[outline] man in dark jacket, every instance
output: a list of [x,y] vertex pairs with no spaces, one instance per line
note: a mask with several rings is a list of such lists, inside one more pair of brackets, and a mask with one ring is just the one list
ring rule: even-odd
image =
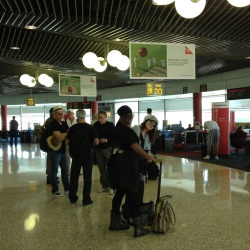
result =
[[100,175],[100,180],[102,187],[103,188],[97,189],[99,193],[107,191],[109,191],[109,194],[112,195],[114,194],[114,190],[110,188],[110,187],[107,176],[107,162],[109,158],[114,137],[114,133],[115,129],[114,124],[111,122],[107,121],[107,115],[105,111],[99,111],[97,115],[98,117],[98,121],[94,123],[93,127],[94,126],[98,134],[99,140],[99,145],[95,147],[96,161],[99,169]]
[[[67,135],[65,144],[69,146],[69,152],[72,159],[72,162],[70,176],[70,180],[69,199],[71,203],[76,203],[79,197],[76,195],[78,188],[78,181],[80,173],[81,167],[83,167],[83,178],[84,182],[82,203],[84,206],[92,204],[93,202],[90,197],[92,181],[92,166],[93,168],[92,160],[92,156],[91,154],[93,147],[99,144],[98,136],[94,127],[86,123],[85,119],[86,113],[84,109],[79,109],[76,113],[78,123],[70,127]],[[84,153],[77,151],[83,147]],[[76,135],[79,133],[78,139],[76,139]],[[79,135],[82,134],[82,137]],[[81,139],[84,138],[85,140]]]

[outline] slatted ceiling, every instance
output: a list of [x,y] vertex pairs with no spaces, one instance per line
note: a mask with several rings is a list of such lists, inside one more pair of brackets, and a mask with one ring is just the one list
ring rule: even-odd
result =
[[[56,65],[56,69],[69,71],[73,69],[91,73],[93,70],[86,69],[78,58],[82,57],[85,52],[92,51],[100,56],[104,56],[104,48],[103,41],[110,40],[109,50],[116,49],[120,50],[122,54],[129,55],[128,44],[110,41],[116,38],[121,38],[127,41],[171,43],[195,43],[197,47],[197,56],[196,60],[197,68],[197,76],[208,75],[216,72],[221,72],[250,66],[250,62],[243,59],[249,55],[250,47],[249,40],[250,29],[249,25],[250,7],[244,8],[234,8],[224,0],[207,0],[207,6],[201,15],[194,19],[184,19],[177,14],[173,4],[165,6],[153,6],[150,0],[69,0],[2,0],[0,3],[2,7],[0,19],[0,31],[3,35],[0,39],[0,54],[2,58],[21,61],[28,67],[39,67],[39,65]],[[121,81],[129,81],[129,71],[122,72],[109,66],[105,72],[110,76],[121,77]],[[110,86],[108,81],[100,78],[103,74],[98,74],[98,88],[104,88]],[[36,24],[40,29],[31,31],[23,30],[24,24]],[[9,50],[12,41],[18,41],[21,47],[20,51]],[[15,68],[11,72],[20,72],[20,69]]]

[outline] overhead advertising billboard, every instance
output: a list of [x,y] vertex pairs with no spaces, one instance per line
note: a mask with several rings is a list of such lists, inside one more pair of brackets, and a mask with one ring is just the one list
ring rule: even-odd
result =
[[130,62],[130,78],[133,79],[195,79],[195,44],[179,44],[157,43],[147,43],[129,42]]
[[59,95],[62,96],[81,96],[92,97],[96,97],[97,93],[96,88],[96,77],[94,76],[74,75],[60,74],[59,75]]

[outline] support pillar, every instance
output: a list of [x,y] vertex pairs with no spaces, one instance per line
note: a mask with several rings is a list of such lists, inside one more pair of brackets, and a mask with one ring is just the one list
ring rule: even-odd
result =
[[98,102],[94,101],[92,101],[91,104],[92,115],[92,119],[91,120],[93,119],[93,114],[94,116],[97,112],[98,114]]
[[2,126],[2,130],[4,131],[8,130],[7,125],[7,105],[1,105],[1,112]]
[[196,121],[200,122],[200,125],[203,126],[202,123],[202,93],[193,93],[193,120],[194,118],[193,123],[193,127],[195,126],[194,121]]

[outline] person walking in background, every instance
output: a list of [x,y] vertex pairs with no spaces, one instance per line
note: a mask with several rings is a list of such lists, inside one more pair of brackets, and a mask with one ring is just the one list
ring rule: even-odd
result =
[[212,144],[214,147],[215,159],[218,160],[219,160],[218,155],[218,150],[220,135],[220,130],[218,125],[217,122],[213,121],[207,121],[204,123],[204,127],[205,133],[207,130],[206,140],[207,138],[207,155],[202,159],[210,159],[211,148]]
[[15,142],[15,146],[17,146],[17,142],[18,130],[18,125],[19,125],[17,121],[15,120],[15,116],[13,116],[12,119],[9,124],[10,136],[10,145],[13,146],[13,137],[15,141],[14,144]]
[[83,168],[83,179],[84,183],[83,190],[83,194],[82,205],[89,205],[93,203],[90,196],[92,183],[92,155],[91,155],[93,147],[99,144],[98,136],[96,131],[94,127],[85,122],[86,112],[82,109],[78,109],[76,113],[78,123],[71,127],[68,132],[65,143],[69,146],[69,151],[72,159],[72,163],[70,176],[70,180],[69,199],[71,203],[75,203],[78,199],[77,193],[78,187],[78,181],[80,173],[81,167]]
[[139,169],[140,169],[142,162],[142,157],[148,160],[156,162],[162,162],[162,160],[157,158],[153,158],[148,154],[139,146],[138,142],[138,138],[135,132],[130,128],[133,118],[132,111],[130,107],[126,105],[119,107],[117,112],[120,118],[116,125],[116,138],[119,145],[119,152],[118,150],[120,156],[118,172],[116,176],[111,176],[112,187],[116,187],[116,191],[112,201],[111,219],[110,222],[109,230],[126,230],[130,227],[122,220],[120,210],[121,204],[124,196],[128,197],[129,201],[129,209],[133,218],[134,230],[134,237],[138,237],[146,235],[150,233],[150,230],[143,228],[141,218],[139,197],[138,196],[138,192],[140,177]]
[[[67,133],[68,128],[67,124],[63,119],[64,110],[60,106],[56,106],[53,110],[53,114],[54,118],[51,122],[48,129],[48,134],[49,136],[47,140],[49,146],[48,155],[50,156],[51,164],[51,180],[50,178],[52,189],[52,194],[59,197],[64,196],[62,192],[58,190],[57,179],[58,167],[60,164],[62,181],[64,188],[65,194],[67,194],[69,190],[69,183],[67,171],[68,171],[68,167],[65,141]],[[57,146],[56,147],[52,147],[49,142],[49,138],[51,138],[51,141],[56,142]]]
[[144,120],[148,119],[148,116],[149,118],[152,114],[152,109],[151,108],[147,108],[147,114],[144,118]]
[[[68,117],[66,121],[67,124],[69,128],[75,124],[77,124],[77,122],[74,116],[74,112],[73,109],[68,109],[67,112]],[[68,164],[68,175],[70,174],[71,162],[71,160],[69,152],[69,148],[67,145],[66,147],[67,160]]]
[[107,174],[107,162],[110,156],[112,144],[114,139],[115,131],[114,123],[107,121],[107,115],[105,111],[99,111],[98,114],[98,122],[97,122],[93,125],[95,128],[98,134],[99,138],[99,145],[95,147],[96,161],[99,169],[100,175],[100,182],[102,186],[102,187],[98,189],[98,193],[110,191],[109,192],[109,194],[112,195],[114,194],[114,190],[110,188],[110,185],[108,181]]

